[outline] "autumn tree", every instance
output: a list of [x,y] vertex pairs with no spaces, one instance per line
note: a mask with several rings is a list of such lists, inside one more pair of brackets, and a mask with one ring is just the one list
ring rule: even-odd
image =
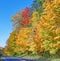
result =
[[7,44],[3,50],[3,55],[8,56],[15,56],[13,55],[17,53],[15,51],[16,46],[16,42],[18,33],[17,31],[13,31],[10,35],[10,36],[7,41]]
[[31,12],[30,8],[26,7],[25,9],[19,12],[15,15],[12,17],[13,28],[16,30],[19,30],[23,27],[27,27],[31,26],[31,24],[30,20],[29,20],[31,16]]
[[[30,8],[27,8],[20,12],[20,14],[18,13],[19,15],[12,16],[14,17],[12,18],[14,22],[14,23],[18,29],[16,28],[15,30],[17,31],[13,31],[10,37],[7,42],[7,46],[5,50],[6,52],[8,49],[8,53],[6,53],[10,55],[13,51],[13,56],[17,55],[18,56],[26,53],[29,54],[29,53],[32,54],[39,54],[43,53],[43,55],[46,51],[47,53],[48,51],[49,55],[58,53],[60,50],[60,0],[37,0],[37,1],[35,0],[35,1],[39,6],[35,8],[38,10],[33,10],[33,13],[32,11],[30,15]],[[40,11],[41,9],[39,8],[43,8],[42,11]]]
[[[30,51],[31,53],[32,54],[36,54],[38,50],[37,50],[36,46],[37,46],[39,42],[37,44],[35,40],[36,39],[34,35],[35,35],[36,31],[35,33],[37,25],[40,19],[38,11],[34,11],[32,12],[30,8],[27,7],[26,9],[22,10],[22,11],[17,13],[16,15],[12,17],[13,27],[14,25],[14,30],[11,34],[7,42],[7,45],[4,49],[5,52],[4,53],[9,56],[18,56],[22,54],[26,54],[25,53],[29,54]],[[35,38],[35,39],[34,40],[34,38]],[[39,45],[40,47],[40,44]],[[9,50],[9,48],[10,48],[10,49]]]
[[43,43],[41,47],[45,48],[44,49],[44,51],[49,51],[50,54],[56,54],[60,48],[59,45],[60,47],[59,43],[60,45],[60,30],[59,32],[60,28],[60,18],[59,20],[60,16],[60,9],[59,11],[60,7],[60,0],[45,0],[44,4],[43,5],[44,9],[45,7],[43,14],[42,12],[41,20],[38,25],[39,25],[40,30],[38,31],[40,32],[38,32],[43,39]]

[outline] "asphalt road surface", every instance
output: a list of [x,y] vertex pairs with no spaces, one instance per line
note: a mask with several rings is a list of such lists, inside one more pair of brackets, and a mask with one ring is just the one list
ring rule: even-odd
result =
[[25,59],[13,57],[1,57],[2,61],[35,61],[37,60],[29,59]]

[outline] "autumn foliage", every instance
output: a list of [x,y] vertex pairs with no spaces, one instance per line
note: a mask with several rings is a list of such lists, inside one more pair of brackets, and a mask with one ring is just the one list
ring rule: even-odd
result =
[[[18,12],[18,17],[17,15],[13,16],[13,20],[12,21],[14,22],[19,21],[18,23],[16,23],[21,25],[17,25],[15,26],[18,27],[19,26],[19,28],[14,30],[10,36],[7,42],[7,45],[4,50],[6,55],[11,56],[11,52],[12,54],[12,56],[19,56],[23,54],[30,54],[28,53],[33,54],[40,54],[46,52],[48,52],[50,54],[60,54],[58,53],[60,50],[60,0],[45,0],[41,7],[45,8],[41,11],[41,12],[40,14],[39,10],[35,10],[33,11],[29,8],[27,8],[21,11],[20,16]],[[39,5],[39,1],[40,3],[44,0],[41,1],[37,0],[37,1]],[[19,20],[21,16],[21,20],[20,21]],[[17,19],[17,20],[14,19],[18,18]],[[40,8],[39,6],[38,9]]]

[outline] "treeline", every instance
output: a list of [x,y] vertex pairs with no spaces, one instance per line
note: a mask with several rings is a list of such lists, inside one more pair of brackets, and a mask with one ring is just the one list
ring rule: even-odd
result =
[[32,6],[30,7],[25,7],[27,8],[17,13],[12,18],[13,27],[14,29],[9,38],[7,41],[7,45],[6,46],[3,50],[3,55],[8,56],[18,56],[26,54],[29,55],[39,55],[44,56],[44,54],[48,54],[49,56],[52,55],[56,55],[54,54],[60,55],[59,50],[60,52],[60,0],[34,0]]

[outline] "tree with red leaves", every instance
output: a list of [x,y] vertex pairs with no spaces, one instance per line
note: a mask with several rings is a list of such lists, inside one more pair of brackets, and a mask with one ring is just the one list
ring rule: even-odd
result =
[[24,19],[21,23],[21,27],[22,26],[29,24],[30,24],[29,18],[29,14],[28,13],[30,12],[30,8],[27,7],[24,11],[23,9],[22,15]]

